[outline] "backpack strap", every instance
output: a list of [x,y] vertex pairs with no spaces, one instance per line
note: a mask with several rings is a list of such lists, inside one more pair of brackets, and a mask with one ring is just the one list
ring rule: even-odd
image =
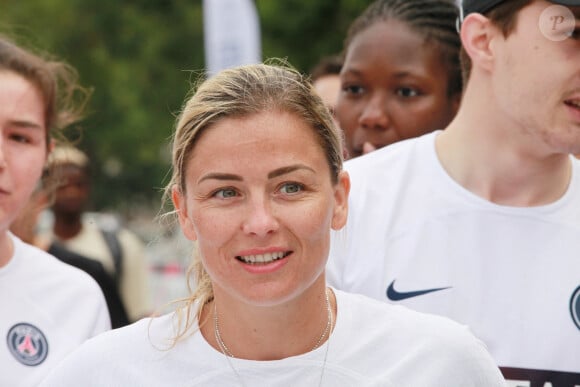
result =
[[122,258],[123,254],[121,245],[117,236],[117,232],[114,230],[110,230],[102,228],[100,230],[108,247],[113,258],[115,273],[114,277],[116,282],[119,283],[122,273]]

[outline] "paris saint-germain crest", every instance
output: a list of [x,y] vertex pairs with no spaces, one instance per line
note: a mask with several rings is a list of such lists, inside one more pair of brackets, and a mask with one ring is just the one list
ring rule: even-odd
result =
[[18,323],[9,330],[7,337],[7,343],[10,353],[21,363],[28,366],[36,366],[42,363],[46,358],[48,354],[48,343],[45,336],[42,331],[33,325],[26,323]]

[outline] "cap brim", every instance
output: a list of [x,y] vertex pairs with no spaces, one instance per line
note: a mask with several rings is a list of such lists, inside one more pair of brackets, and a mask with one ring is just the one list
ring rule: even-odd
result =
[[562,5],[573,6],[580,6],[580,0],[549,0],[550,2]]
[[[474,12],[481,13],[485,13],[506,0],[462,0],[463,15],[467,15]],[[580,6],[580,0],[549,0],[550,2],[561,5],[570,6]]]

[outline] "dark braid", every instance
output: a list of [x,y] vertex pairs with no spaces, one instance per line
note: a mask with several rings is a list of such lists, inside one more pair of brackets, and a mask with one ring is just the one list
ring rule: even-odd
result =
[[377,22],[383,22],[391,19],[406,23],[411,29],[424,37],[426,43],[435,43],[440,50],[441,59],[446,65],[449,77],[448,90],[448,95],[451,96],[462,91],[462,83],[459,59],[459,53],[461,46],[460,38],[455,26],[459,12],[458,8],[454,0],[376,0],[352,23],[348,31],[344,44],[345,53],[355,36]]

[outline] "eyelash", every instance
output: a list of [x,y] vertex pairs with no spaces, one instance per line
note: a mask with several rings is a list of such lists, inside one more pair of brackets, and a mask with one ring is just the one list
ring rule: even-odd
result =
[[[397,88],[396,91],[397,96],[404,98],[411,98],[416,97],[422,94],[419,89],[412,87],[399,87],[401,88]],[[403,95],[402,91],[411,91],[413,95]]]
[[[422,92],[418,88],[412,87],[400,87],[395,89],[395,93],[398,97],[405,98],[413,98],[422,95]],[[365,88],[361,86],[355,85],[347,85],[342,88],[343,91],[352,96],[360,96],[365,92]],[[410,91],[413,95],[404,95],[403,91]]]
[[[223,200],[239,196],[239,194],[235,188],[231,187],[224,187],[226,188],[221,188],[211,192],[210,197],[219,199]],[[223,193],[227,191],[231,191],[236,195],[232,196],[226,196],[228,197],[223,196]],[[219,194],[222,193],[222,195]]]
[[27,144],[31,143],[32,141],[29,137],[25,135],[21,135],[16,133],[9,135],[9,138],[13,141],[20,143]]
[[364,91],[364,87],[357,85],[346,85],[342,87],[342,89],[343,91],[350,95],[356,96],[361,95]]
[[[304,185],[296,182],[286,182],[282,184],[281,184],[278,190],[279,191],[286,195],[295,195],[303,191],[304,191],[305,187]],[[290,193],[283,193],[282,191],[284,187],[288,187],[289,186],[294,186],[298,188],[298,191]]]
[[[285,182],[278,186],[277,191],[284,195],[292,196],[297,194],[305,190],[305,185],[297,182]],[[238,190],[232,187],[223,187],[225,188],[220,188],[210,193],[209,197],[224,200],[240,196]],[[292,186],[298,189],[294,192],[284,192],[283,189]],[[234,194],[228,197],[223,194],[229,192]]]

